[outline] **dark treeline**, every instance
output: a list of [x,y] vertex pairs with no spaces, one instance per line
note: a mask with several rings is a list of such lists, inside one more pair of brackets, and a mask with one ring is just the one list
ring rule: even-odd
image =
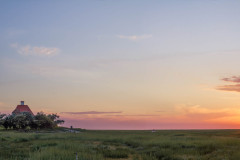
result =
[[56,114],[48,114],[48,115],[42,112],[39,112],[35,115],[33,115],[27,112],[22,112],[24,113],[7,115],[5,114],[0,114],[0,126],[2,126],[6,129],[47,129],[52,129],[56,127],[60,124],[64,123],[64,120],[60,120],[58,115]]

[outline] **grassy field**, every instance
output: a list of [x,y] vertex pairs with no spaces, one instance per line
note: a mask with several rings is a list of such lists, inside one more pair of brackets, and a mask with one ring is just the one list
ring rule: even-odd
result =
[[199,130],[177,131],[165,131],[161,130],[154,133],[150,131],[83,131],[79,133],[48,132],[38,133],[26,133],[14,131],[8,131],[0,130],[0,159],[3,160],[75,160],[76,158],[75,152],[78,154],[78,160],[100,160],[104,159],[109,160],[120,159],[124,160],[128,159],[139,160],[240,160],[240,130]]

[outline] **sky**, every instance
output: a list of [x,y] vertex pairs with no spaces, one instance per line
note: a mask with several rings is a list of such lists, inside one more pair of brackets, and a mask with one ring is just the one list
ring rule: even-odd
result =
[[57,113],[65,122],[64,126],[70,126],[88,129],[122,129],[131,130],[138,129],[142,130],[149,129],[221,129],[240,128],[240,73],[239,69],[240,51],[240,0],[204,0],[200,1],[182,0],[157,0],[126,0],[116,1],[108,0],[70,1],[48,0],[36,1],[25,0],[19,1],[12,1],[0,1],[0,113],[11,113],[22,99],[36,113],[42,111],[46,113]]

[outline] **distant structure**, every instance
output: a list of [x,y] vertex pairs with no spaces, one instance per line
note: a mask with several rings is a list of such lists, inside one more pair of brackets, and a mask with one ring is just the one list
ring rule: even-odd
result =
[[28,105],[24,105],[24,101],[20,101],[20,105],[17,105],[16,109],[11,113],[14,114],[19,114],[25,112],[27,112],[31,114],[32,115],[34,115],[30,108],[29,109]]

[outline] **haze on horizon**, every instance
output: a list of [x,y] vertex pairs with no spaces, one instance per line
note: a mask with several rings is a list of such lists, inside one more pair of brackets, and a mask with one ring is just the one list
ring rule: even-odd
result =
[[234,0],[204,1],[191,1],[187,0],[177,1],[135,1],[112,1],[108,0],[96,1],[18,1],[2,1],[0,7],[0,113],[11,113],[20,100],[24,100],[35,113],[41,111],[49,113],[58,113],[66,121],[65,125],[90,129],[211,129],[240,128],[240,73],[239,69],[240,49],[240,1]]

